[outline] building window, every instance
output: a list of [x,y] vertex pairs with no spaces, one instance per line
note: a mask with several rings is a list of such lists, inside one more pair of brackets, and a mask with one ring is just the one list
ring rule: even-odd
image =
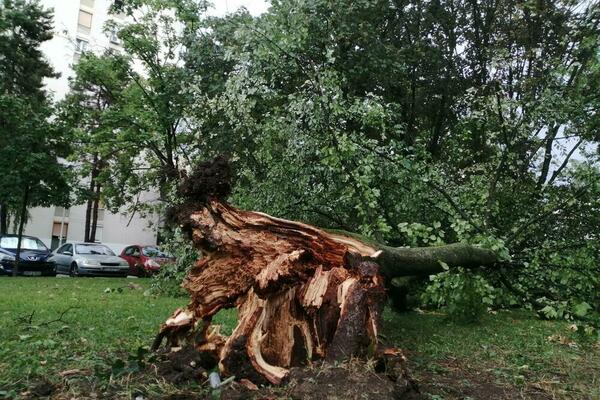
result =
[[98,207],[97,220],[99,223],[103,221],[105,216],[105,208],[103,202],[100,200],[98,204]]
[[80,3],[83,6],[90,8],[94,8],[94,6],[95,0],[81,0]]
[[103,226],[101,225],[97,225],[95,235],[95,242],[99,242],[98,243],[102,242],[103,234]]
[[70,209],[64,209],[63,207],[57,206],[56,208],[55,206],[55,211],[54,216],[57,217],[69,217],[69,215]]
[[53,225],[52,232],[51,245],[51,249],[53,250],[59,247],[63,243],[67,240],[68,230],[68,223],[54,222]]
[[79,10],[78,25],[78,31],[81,32],[88,34],[90,33],[92,24],[92,13],[83,10]]
[[109,39],[112,44],[120,45],[120,41],[118,37],[118,31],[116,27],[114,27],[108,32],[107,32]]
[[88,47],[88,42],[85,40],[78,38],[76,40],[75,46],[76,44],[75,52],[79,54],[86,52]]

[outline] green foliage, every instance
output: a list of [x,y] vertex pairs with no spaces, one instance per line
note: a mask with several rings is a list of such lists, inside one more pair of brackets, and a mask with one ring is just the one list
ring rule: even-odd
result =
[[67,205],[69,201],[69,170],[63,163],[59,162],[59,158],[67,155],[69,151],[68,140],[63,132],[52,119],[52,109],[48,95],[43,88],[43,79],[55,76],[50,65],[41,53],[40,46],[52,38],[52,13],[44,8],[36,1],[6,0],[0,3],[0,171],[0,208],[1,215],[0,232],[6,234],[5,218],[9,209],[13,215],[18,215],[21,228],[27,216],[24,210],[28,207],[58,205]]
[[496,303],[497,291],[482,277],[469,271],[459,269],[456,271],[447,271],[430,277],[430,283],[422,295],[422,300],[425,304],[444,309],[450,318],[458,322],[471,323],[479,321],[486,311]]
[[400,231],[406,235],[408,245],[412,247],[444,244],[443,239],[445,235],[444,231],[440,229],[441,225],[439,221],[435,221],[432,226],[428,226],[418,223],[405,223],[407,222],[400,223],[398,227]]
[[187,292],[180,286],[185,278],[200,256],[199,252],[194,248],[189,240],[185,238],[179,230],[176,230],[170,239],[160,246],[162,249],[176,257],[176,261],[162,266],[157,274],[152,277],[151,288],[151,293],[155,295],[165,295],[175,297],[187,296]]
[[[212,32],[197,39],[210,42],[227,61],[224,83],[216,93],[193,88],[195,102],[191,112],[202,131],[198,159],[221,153],[230,154],[239,178],[232,201],[238,205],[324,226],[353,231],[393,245],[433,245],[462,241],[494,249],[510,266],[490,275],[488,283],[503,292],[498,301],[540,308],[541,298],[593,304],[598,279],[588,280],[590,264],[598,265],[598,253],[576,254],[587,243],[595,241],[600,230],[597,137],[597,99],[592,84],[599,79],[597,3],[582,2],[521,3],[510,1],[489,5],[464,1],[449,3],[410,1],[394,8],[384,1],[355,2],[315,0],[302,2],[277,0],[266,14],[254,20],[242,13],[209,22]],[[547,267],[555,247],[565,260]],[[574,285],[560,283],[563,278],[579,282]],[[475,292],[468,283],[464,290]]]

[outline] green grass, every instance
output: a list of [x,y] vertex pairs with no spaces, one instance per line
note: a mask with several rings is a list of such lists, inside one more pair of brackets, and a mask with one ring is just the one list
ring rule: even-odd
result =
[[[41,380],[60,386],[65,383],[59,372],[74,369],[88,370],[92,376],[103,373],[110,374],[110,369],[115,360],[136,352],[139,347],[150,346],[160,324],[177,308],[187,304],[187,298],[153,297],[147,295],[148,279],[97,278],[17,278],[1,277],[0,285],[0,392],[17,393],[32,387]],[[235,323],[235,314],[231,312],[217,316],[216,321],[230,327]],[[90,387],[95,388],[109,381],[107,376],[95,380],[88,376]],[[134,288],[127,287],[130,282],[138,286]],[[62,320],[54,322],[49,322],[60,318],[63,312]]]
[[387,311],[384,315],[384,335],[393,343],[406,351],[413,371],[419,380],[433,380],[434,387],[439,377],[440,393],[444,393],[443,385],[448,384],[443,376],[472,378],[479,375],[481,380],[491,382],[500,386],[511,386],[528,398],[530,393],[542,391],[552,398],[600,399],[600,351],[598,344],[579,342],[566,321],[544,321],[527,311],[500,311],[494,315],[488,315],[478,324],[462,325],[451,322],[441,313],[418,314],[414,313],[398,314]]
[[[150,281],[142,279],[98,278],[0,278],[0,393],[8,397],[16,397],[43,381],[51,383],[66,398],[84,398],[95,392],[99,398],[131,398],[138,389],[157,398],[164,394],[186,389],[171,387],[158,380],[134,381],[126,374],[117,379],[111,375],[119,359],[125,361],[140,348],[151,343],[159,326],[173,310],[186,304],[187,298],[153,297],[146,293]],[[574,337],[566,322],[541,321],[528,312],[500,312],[496,315],[487,315],[479,325],[458,325],[447,321],[443,315],[410,313],[401,315],[386,311],[384,318],[384,333],[388,342],[406,351],[412,372],[434,398],[460,398],[447,391],[447,385],[456,383],[464,389],[479,379],[522,392],[525,399],[533,390],[541,390],[556,398],[600,399],[600,357],[597,346],[580,344],[571,346],[547,340],[552,335]],[[236,319],[235,312],[229,311],[218,314],[214,321],[224,325],[222,333],[230,333]],[[60,373],[72,369],[85,370],[87,374],[69,378],[61,377]],[[129,288],[129,282],[142,287]],[[60,318],[63,312],[62,321],[47,323]]]

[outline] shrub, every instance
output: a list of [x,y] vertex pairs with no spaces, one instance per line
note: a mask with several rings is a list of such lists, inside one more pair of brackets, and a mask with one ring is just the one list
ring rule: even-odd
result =
[[421,296],[422,303],[446,310],[450,318],[458,322],[467,323],[477,322],[486,311],[488,307],[490,307],[494,304],[496,296],[496,290],[482,277],[472,272],[460,268],[455,271],[447,271],[430,277],[430,283]]
[[178,229],[171,238],[160,247],[167,252],[175,256],[177,261],[163,265],[160,270],[152,279],[150,289],[151,293],[155,295],[166,295],[176,297],[188,295],[181,286],[181,284],[191,268],[201,255],[192,245],[190,241],[183,236]]

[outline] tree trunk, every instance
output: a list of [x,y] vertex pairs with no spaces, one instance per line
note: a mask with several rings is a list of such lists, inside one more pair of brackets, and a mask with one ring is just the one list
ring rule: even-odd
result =
[[8,210],[6,204],[0,204],[0,234],[7,234],[8,232]]
[[93,156],[93,161],[92,170],[90,176],[90,180],[88,194],[88,198],[86,202],[85,224],[84,229],[84,242],[89,242],[94,240],[91,239],[92,217],[92,212],[94,204],[95,199],[95,195],[96,179],[98,175],[98,158],[95,153]]
[[101,185],[98,183],[96,183],[96,187],[94,192],[94,196],[92,210],[92,215],[90,231],[88,241],[91,242],[96,242],[96,235],[98,220],[98,213],[99,209],[100,195]]
[[19,218],[18,240],[17,244],[17,248],[15,258],[15,263],[12,274],[13,276],[17,276],[20,265],[21,245],[22,238],[25,219],[26,219],[27,207],[29,199],[29,188],[27,185],[24,190],[21,212]]
[[[398,276],[435,273],[444,270],[440,261],[450,266],[473,266],[496,262],[496,256],[492,252],[460,244],[432,248],[408,249],[391,248],[343,234],[328,232],[306,224],[277,218],[265,214],[239,210],[221,200],[228,192],[228,174],[219,171],[219,160],[211,164],[206,164],[181,186],[180,193],[187,200],[172,215],[203,255],[189,273],[183,284],[190,294],[192,300],[186,309],[179,309],[162,325],[153,347],[158,348],[165,337],[169,346],[176,347],[190,342],[214,364],[204,366],[211,369],[217,362],[222,373],[252,380],[257,383],[280,383],[291,367],[307,364],[314,360],[338,361],[354,356],[393,356],[402,359],[401,352],[382,348],[379,339],[381,314],[386,297],[384,280]],[[238,308],[238,324],[230,337],[224,337],[211,323],[212,318],[220,309]]]

